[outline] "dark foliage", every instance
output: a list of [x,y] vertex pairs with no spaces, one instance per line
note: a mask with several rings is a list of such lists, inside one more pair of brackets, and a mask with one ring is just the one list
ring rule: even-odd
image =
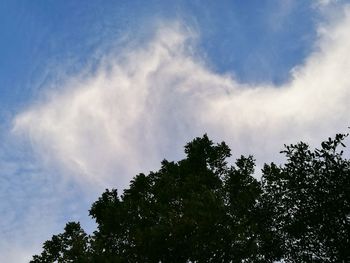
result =
[[270,228],[275,240],[279,240],[281,253],[287,262],[350,262],[350,163],[348,159],[343,158],[343,152],[337,150],[339,146],[345,146],[342,142],[346,135],[337,135],[334,140],[330,139],[321,144],[322,148],[311,151],[305,143],[287,146],[283,152],[287,158],[286,164],[280,168],[273,164],[265,166],[263,170],[262,187],[264,192],[262,199],[266,210],[270,217]]
[[322,147],[313,151],[304,143],[287,146],[283,152],[288,159],[282,167],[272,163],[264,167],[261,183],[254,178],[254,160],[251,156],[247,157],[241,156],[232,167],[227,164],[226,159],[231,156],[229,147],[224,143],[214,145],[205,134],[202,138],[196,138],[185,146],[186,158],[176,163],[164,160],[159,171],[147,175],[139,174],[132,180],[129,188],[120,197],[115,189],[105,191],[102,195],[91,207],[90,214],[97,222],[98,227],[92,236],[87,236],[78,223],[68,223],[63,234],[56,235],[44,243],[42,255],[32,257],[32,262],[198,262],[271,262],[283,259],[287,262],[349,262],[350,212],[350,163],[338,149],[346,135],[341,135],[322,143]]

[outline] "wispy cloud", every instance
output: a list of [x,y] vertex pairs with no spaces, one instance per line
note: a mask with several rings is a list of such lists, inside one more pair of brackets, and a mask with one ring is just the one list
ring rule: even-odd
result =
[[319,7],[323,7],[327,6],[331,4],[333,4],[337,2],[339,2],[339,0],[315,0],[315,2]]
[[[61,232],[65,221],[72,220],[83,220],[83,225],[87,218],[87,210],[89,206],[87,203],[90,203],[97,197],[90,193],[92,199],[88,200],[85,196],[86,192],[79,191],[79,188],[73,186],[68,180],[64,180],[54,169],[47,169],[32,155],[32,151],[20,141],[16,142],[11,140],[9,136],[1,134],[0,150],[0,212],[1,216],[0,223],[0,262],[28,262],[32,255],[40,252],[42,243],[54,233]],[[79,202],[72,202],[72,200],[79,200]]]
[[154,38],[146,45],[141,45],[136,49],[127,51],[121,56],[108,56],[97,72],[88,78],[74,77],[68,80],[63,92],[52,96],[45,101],[30,108],[16,117],[14,131],[29,137],[33,145],[47,162],[58,164],[67,169],[81,181],[97,183],[104,185],[111,184],[124,187],[132,175],[137,172],[155,168],[161,158],[180,152],[181,145],[194,136],[207,132],[217,138],[225,139],[237,153],[254,153],[259,162],[271,160],[284,143],[294,142],[298,140],[317,141],[326,136],[345,129],[349,121],[347,107],[350,96],[350,81],[347,76],[350,65],[350,40],[348,33],[350,22],[349,8],[345,8],[342,21],[319,28],[319,38],[312,53],[303,64],[293,70],[291,81],[280,86],[249,86],[238,82],[230,76],[213,73],[197,58],[192,55],[191,48],[192,33],[175,23],[160,28]]

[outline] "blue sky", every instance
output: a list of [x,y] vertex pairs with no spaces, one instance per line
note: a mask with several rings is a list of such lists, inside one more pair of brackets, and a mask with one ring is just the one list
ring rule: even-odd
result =
[[135,173],[156,169],[163,158],[177,159],[182,157],[182,146],[189,140],[206,132],[216,140],[225,140],[234,150],[235,154],[255,154],[259,168],[265,161],[280,160],[278,153],[283,144],[304,140],[316,145],[321,139],[343,131],[349,126],[347,107],[350,96],[350,82],[347,77],[350,69],[350,7],[347,1],[326,0],[300,1],[295,0],[237,1],[146,1],[61,1],[0,1],[0,165],[0,262],[27,262],[32,253],[39,253],[42,242],[61,230],[67,220],[79,220],[88,231],[93,230],[94,225],[87,215],[89,206],[106,187],[124,188]]
[[[315,23],[318,19],[318,14],[309,1],[222,1],[218,4],[211,1],[148,1],[146,6],[143,1],[36,1],[1,1],[1,25],[2,39],[0,48],[1,62],[0,66],[1,86],[6,95],[1,97],[2,104],[10,107],[21,102],[26,104],[29,95],[32,99],[33,82],[42,76],[45,71],[54,64],[71,63],[71,70],[79,70],[88,61],[99,58],[92,54],[98,50],[103,53],[121,37],[145,37],[152,32],[152,25],[157,20],[170,20],[179,19],[189,26],[200,32],[199,52],[217,72],[233,72],[241,82],[270,82],[279,83],[286,80],[290,69],[301,62],[309,51],[315,37]],[[50,69],[45,77],[55,77],[54,69]]]

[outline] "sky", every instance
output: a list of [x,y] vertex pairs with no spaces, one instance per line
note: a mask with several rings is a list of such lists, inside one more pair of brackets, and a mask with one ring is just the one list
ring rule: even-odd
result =
[[65,222],[79,220],[88,233],[94,230],[95,224],[88,216],[89,207],[106,188],[117,188],[121,193],[135,174],[159,169],[161,159],[178,160],[184,157],[183,146],[192,139],[205,133],[216,142],[224,141],[232,148],[233,159],[241,155],[253,154],[257,162],[256,177],[265,162],[282,162],[284,157],[279,154],[284,145],[304,141],[315,147],[330,136],[348,131],[350,120],[348,109],[350,97],[350,2],[343,0],[189,1],[131,0],[105,1],[0,0],[0,262],[28,262],[33,254],[40,253],[43,242],[63,230]]

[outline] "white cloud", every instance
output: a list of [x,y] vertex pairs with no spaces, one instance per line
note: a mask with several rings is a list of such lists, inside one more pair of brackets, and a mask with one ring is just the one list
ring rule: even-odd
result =
[[348,104],[350,100],[350,37],[348,33],[350,26],[350,11],[347,6],[338,22],[319,28],[319,38],[315,45],[314,51],[303,64],[293,70],[291,81],[280,86],[251,86],[239,83],[231,76],[214,73],[203,63],[191,54],[192,33],[177,24],[160,28],[154,38],[146,45],[140,45],[137,49],[126,51],[121,55],[108,55],[97,72],[88,77],[75,76],[69,79],[59,94],[53,94],[42,102],[32,106],[17,116],[14,121],[14,131],[28,137],[40,156],[51,165],[62,167],[81,182],[93,183],[102,187],[114,185],[123,188],[135,173],[157,168],[159,162],[163,157],[178,158],[184,144],[195,136],[199,136],[206,132],[217,140],[226,140],[236,154],[253,153],[260,163],[274,160],[283,144],[303,140],[317,142],[334,133],[344,131],[349,124]]

